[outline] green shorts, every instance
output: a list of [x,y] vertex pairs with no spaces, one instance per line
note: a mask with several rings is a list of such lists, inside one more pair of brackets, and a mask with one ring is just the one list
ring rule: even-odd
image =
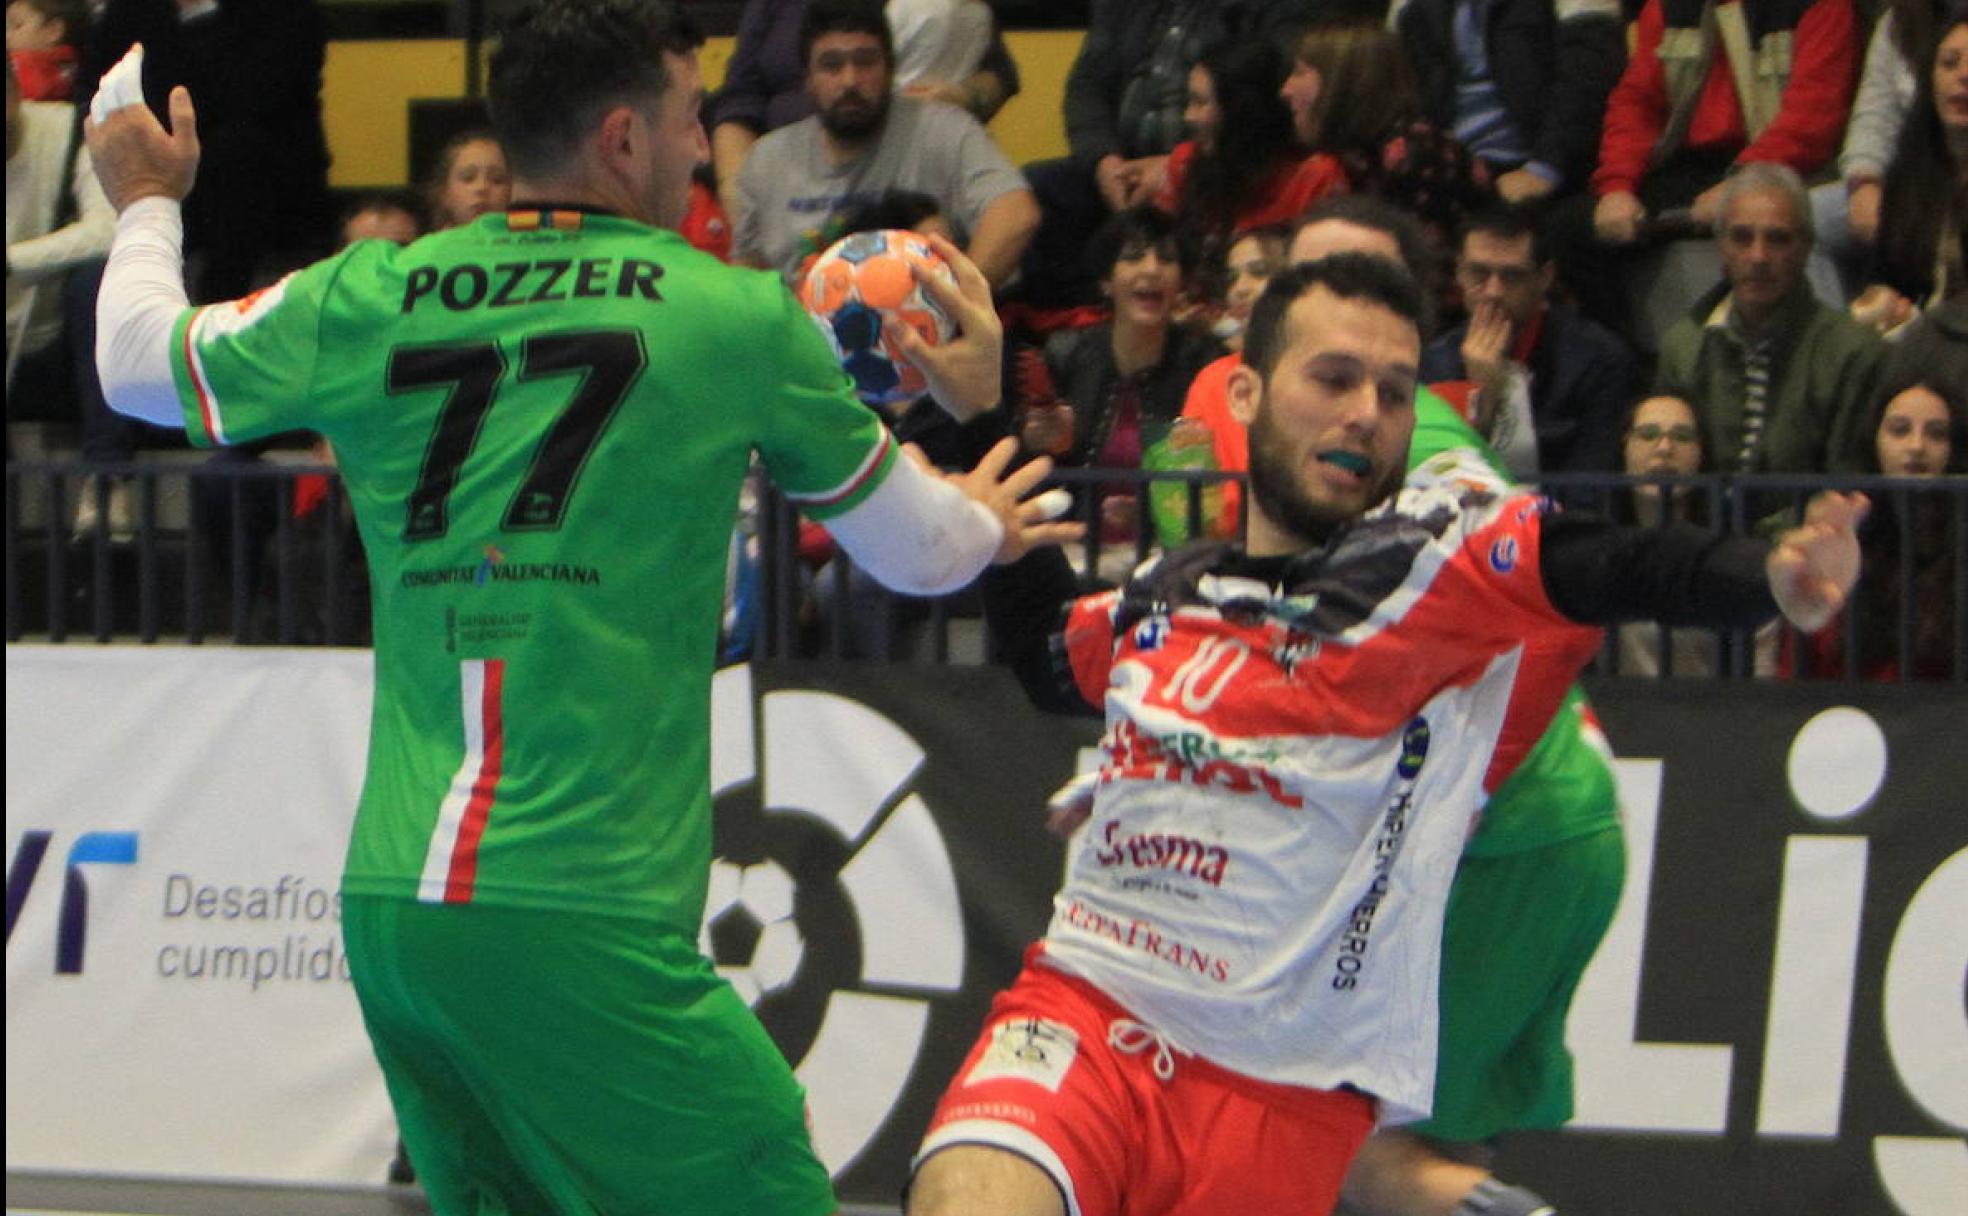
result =
[[360,1004],[413,1165],[436,1211],[446,1216],[483,1213],[777,1213],[819,1216],[836,1208],[827,1171],[810,1148],[802,1089],[756,1018],[685,936],[643,920],[504,907],[427,905],[393,898],[347,896],[343,928]]
[[1572,1058],[1564,1043],[1566,1015],[1582,974],[1614,916],[1626,873],[1622,831],[1615,826],[1555,844],[1500,856],[1467,856],[1461,860],[1447,906],[1441,967],[1439,1055],[1432,1117],[1405,1130],[1448,1141],[1480,1141],[1508,1131],[1557,1127],[1572,1114]]

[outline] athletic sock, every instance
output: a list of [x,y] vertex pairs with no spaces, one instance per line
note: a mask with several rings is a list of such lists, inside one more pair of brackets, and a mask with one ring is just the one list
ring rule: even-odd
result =
[[1542,1198],[1526,1189],[1506,1184],[1494,1178],[1488,1178],[1479,1184],[1456,1208],[1451,1216],[1558,1216],[1556,1209]]

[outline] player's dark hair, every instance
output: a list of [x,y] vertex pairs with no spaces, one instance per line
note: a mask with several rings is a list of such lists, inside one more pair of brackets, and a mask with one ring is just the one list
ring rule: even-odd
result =
[[504,26],[489,65],[487,95],[493,123],[515,173],[528,177],[548,176],[565,165],[583,137],[609,108],[623,104],[652,105],[671,86],[664,54],[686,54],[702,45],[703,39],[695,24],[665,0],[541,0],[516,12]]
[[1432,291],[1440,268],[1441,255],[1420,220],[1412,211],[1376,195],[1357,193],[1327,199],[1308,209],[1292,227],[1293,240],[1305,228],[1324,221],[1338,221],[1387,234],[1395,240],[1404,267],[1422,288],[1423,311],[1420,323],[1423,334],[1430,333],[1434,324]]
[[921,192],[893,189],[885,191],[879,196],[849,209],[840,216],[836,238],[858,232],[888,229],[914,229],[921,221],[943,214],[940,204],[934,196]]
[[1292,235],[1294,239],[1299,231],[1323,221],[1338,221],[1385,233],[1395,238],[1403,262],[1411,275],[1419,275],[1434,262],[1434,254],[1425,231],[1413,213],[1380,197],[1367,194],[1346,194],[1322,201],[1306,211],[1293,226]]
[[354,197],[337,215],[336,232],[342,233],[354,219],[371,212],[399,211],[410,217],[419,233],[425,232],[430,224],[421,198],[410,190],[376,190],[364,192]]
[[893,37],[882,0],[812,0],[807,7],[800,25],[800,63],[803,71],[810,67],[811,47],[821,36],[834,33],[857,33],[873,35],[880,42],[888,68],[892,71],[895,63]]
[[1505,204],[1497,204],[1476,212],[1463,224],[1462,239],[1465,243],[1469,234],[1478,233],[1503,241],[1516,241],[1528,236],[1531,240],[1533,265],[1540,267],[1550,264],[1553,256],[1542,228],[1527,208]]
[[1287,318],[1292,303],[1318,286],[1342,299],[1359,300],[1383,307],[1420,328],[1423,296],[1413,276],[1388,258],[1362,253],[1339,253],[1311,262],[1295,264],[1273,276],[1254,307],[1242,354],[1243,361],[1268,379],[1288,341]]
[[1087,268],[1097,280],[1110,278],[1118,261],[1138,257],[1151,248],[1165,259],[1177,262],[1185,279],[1195,272],[1199,254],[1191,234],[1172,217],[1152,206],[1140,205],[1116,213],[1109,217],[1094,234],[1087,247]]

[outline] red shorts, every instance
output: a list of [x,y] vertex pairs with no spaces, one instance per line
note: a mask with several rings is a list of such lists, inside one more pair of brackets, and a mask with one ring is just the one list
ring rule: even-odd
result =
[[995,998],[984,1031],[941,1100],[916,1160],[917,1167],[933,1153],[955,1145],[985,1145],[1018,1154],[1044,1170],[1061,1189],[1069,1216],[1121,1216],[1124,1212],[1195,1216],[1233,1211],[1327,1213],[1335,1205],[1346,1170],[1375,1123],[1375,1103],[1364,1094],[1265,1083],[1171,1049],[1093,985],[1045,966],[1034,946],[1015,984]]

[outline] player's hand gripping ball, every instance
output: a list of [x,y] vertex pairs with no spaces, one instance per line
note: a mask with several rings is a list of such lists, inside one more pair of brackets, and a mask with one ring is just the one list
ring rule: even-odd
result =
[[853,233],[831,246],[811,265],[800,294],[864,402],[893,405],[920,397],[929,387],[923,373],[905,358],[894,336],[901,326],[912,328],[926,343],[937,346],[954,336],[954,322],[911,275],[910,264],[920,264],[954,286],[955,276],[949,266],[919,235],[902,229]]

